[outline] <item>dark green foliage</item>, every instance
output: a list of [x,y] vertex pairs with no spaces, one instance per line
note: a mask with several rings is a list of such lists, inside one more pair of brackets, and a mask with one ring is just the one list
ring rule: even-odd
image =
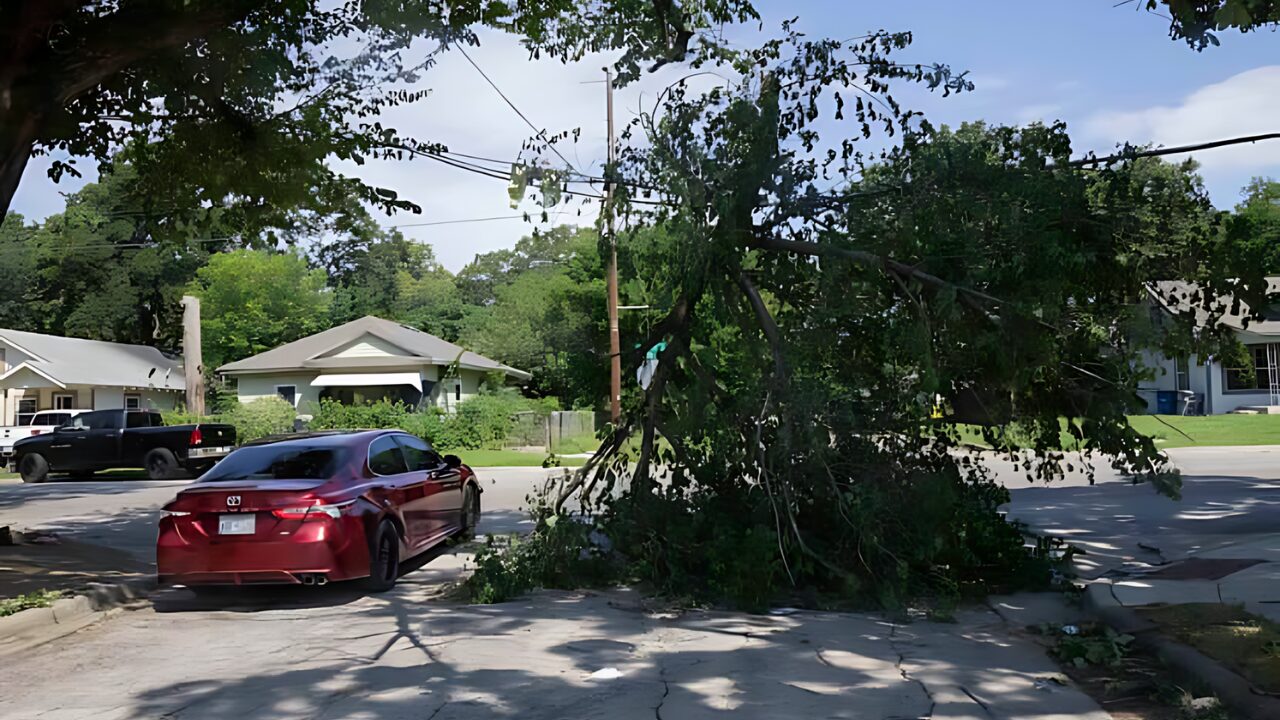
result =
[[490,536],[476,554],[474,573],[467,579],[465,587],[472,602],[486,604],[506,602],[536,589],[570,589],[614,584],[625,578],[616,557],[593,541],[593,533],[598,531],[592,524],[580,522],[569,516],[552,514],[541,517],[533,533],[525,538],[514,535],[504,537]]
[[1268,28],[1273,28],[1280,24],[1280,4],[1273,0],[1145,0],[1145,8],[1149,11],[1167,17],[1170,22],[1169,31],[1170,37],[1185,40],[1190,47],[1201,51],[1210,45],[1217,46],[1222,43],[1214,32],[1231,29],[1247,32]]
[[176,425],[202,423],[224,423],[232,425],[236,428],[237,442],[242,444],[266,436],[292,432],[297,413],[290,403],[278,397],[262,398],[246,403],[235,402],[222,411],[216,411],[204,417],[193,416],[181,409],[163,413],[165,425]]
[[309,424],[311,429],[367,429],[398,428],[422,437],[442,451],[501,448],[513,426],[516,412],[547,412],[545,405],[524,398],[509,389],[482,390],[482,393],[462,402],[454,414],[447,414],[441,408],[432,407],[419,411],[386,400],[362,405],[347,405],[328,399],[322,399],[318,410]]

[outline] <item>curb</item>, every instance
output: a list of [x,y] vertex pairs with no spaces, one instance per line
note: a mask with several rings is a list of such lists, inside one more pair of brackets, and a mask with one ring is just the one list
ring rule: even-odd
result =
[[148,576],[116,583],[89,583],[87,589],[77,595],[57,600],[48,607],[28,609],[0,619],[0,654],[29,648],[72,633],[100,619],[116,607],[147,597],[157,586],[155,576]]
[[1081,607],[1096,619],[1117,631],[1134,636],[1136,644],[1153,652],[1166,663],[1177,678],[1191,685],[1204,687],[1217,696],[1221,702],[1247,720],[1273,720],[1280,717],[1280,698],[1263,694],[1247,680],[1221,664],[1191,647],[1164,637],[1157,632],[1158,626],[1119,602],[1112,593],[1110,584],[1094,582],[1086,587]]

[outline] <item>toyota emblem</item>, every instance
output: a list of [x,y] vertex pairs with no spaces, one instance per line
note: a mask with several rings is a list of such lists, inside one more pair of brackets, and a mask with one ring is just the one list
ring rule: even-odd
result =
[[241,505],[241,496],[227,496],[226,501],[226,505],[229,507],[237,507]]

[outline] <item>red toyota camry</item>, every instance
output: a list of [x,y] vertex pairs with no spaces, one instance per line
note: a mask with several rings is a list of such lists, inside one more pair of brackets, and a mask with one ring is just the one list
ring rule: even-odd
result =
[[159,582],[195,586],[236,584],[321,584],[359,578],[370,591],[385,591],[395,585],[400,562],[427,550],[452,536],[473,534],[480,517],[480,487],[473,472],[454,455],[442,457],[420,438],[398,431],[376,431],[317,433],[248,444],[234,451],[165,506],[156,545]]

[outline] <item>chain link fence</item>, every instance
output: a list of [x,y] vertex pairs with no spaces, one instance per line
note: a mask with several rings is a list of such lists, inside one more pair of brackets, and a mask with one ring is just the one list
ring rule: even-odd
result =
[[603,421],[604,414],[593,411],[556,411],[545,415],[530,411],[517,413],[514,424],[505,444],[509,448],[536,448],[555,453],[573,453],[594,450],[596,430]]

